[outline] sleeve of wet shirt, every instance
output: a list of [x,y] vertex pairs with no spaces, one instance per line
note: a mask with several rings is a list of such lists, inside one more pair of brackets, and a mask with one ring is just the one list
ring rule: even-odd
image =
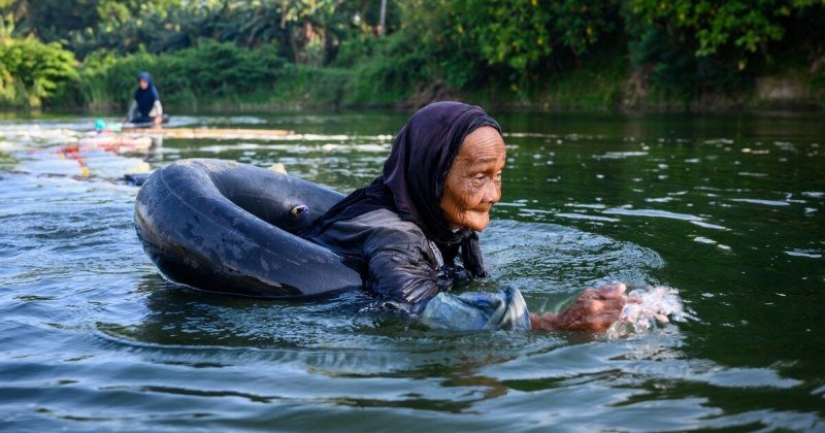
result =
[[366,281],[367,287],[384,299],[408,303],[411,307],[429,300],[438,294],[439,290],[436,268],[437,264],[426,238],[420,230],[410,223],[403,222],[395,225],[382,221],[386,226],[379,230],[374,230],[364,245],[363,252],[367,262],[368,274]]
[[523,297],[517,289],[509,288],[493,293],[465,293],[458,295],[446,293],[440,293],[428,302],[420,317],[420,321],[427,326],[438,329],[469,330],[527,330],[531,328],[529,314]]
[[152,109],[149,114],[149,117],[155,117],[162,116],[163,114],[163,109],[160,101],[156,100],[154,104]]
[[127,118],[130,120],[134,118],[136,116],[137,110],[137,105],[136,101],[133,100],[130,106],[129,110],[127,114]]

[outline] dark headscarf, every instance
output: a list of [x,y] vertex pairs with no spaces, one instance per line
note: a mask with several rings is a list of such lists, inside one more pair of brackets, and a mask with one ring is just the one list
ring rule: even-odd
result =
[[138,82],[142,79],[146,81],[149,84],[145,90],[139,87],[135,92],[134,96],[139,112],[142,117],[148,117],[154,105],[155,101],[159,101],[160,97],[158,92],[154,85],[150,74],[146,72],[141,72],[138,76]]
[[437,102],[424,107],[412,116],[396,137],[390,154],[383,167],[383,174],[374,180],[368,187],[357,190],[345,198],[316,220],[305,236],[319,235],[335,222],[348,220],[377,209],[388,209],[399,214],[402,219],[417,224],[428,238],[436,243],[448,264],[452,264],[460,245],[464,267],[475,276],[486,276],[476,233],[472,229],[451,230],[440,206],[440,202],[446,177],[467,135],[482,126],[490,126],[501,132],[499,124],[479,107],[456,102]]

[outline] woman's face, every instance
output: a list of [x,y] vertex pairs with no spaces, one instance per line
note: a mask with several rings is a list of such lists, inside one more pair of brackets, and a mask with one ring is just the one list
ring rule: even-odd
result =
[[484,230],[489,222],[489,210],[501,198],[501,176],[505,163],[506,153],[504,141],[498,131],[492,127],[480,127],[466,137],[454,162],[446,178],[440,206],[452,229],[468,228],[478,231]]
[[139,82],[139,87],[144,90],[148,88],[148,82],[144,79],[140,79]]

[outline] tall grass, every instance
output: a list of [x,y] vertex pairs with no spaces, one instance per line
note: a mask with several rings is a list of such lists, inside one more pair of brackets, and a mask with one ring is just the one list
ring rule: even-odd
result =
[[142,52],[124,57],[111,53],[99,52],[89,55],[80,69],[79,98],[87,108],[95,110],[121,110],[126,108],[131,100],[138,72],[145,71],[151,72],[165,106],[187,109],[211,109],[230,106],[238,108],[276,106],[282,108],[358,106],[362,107],[391,106],[409,97],[412,92],[411,82],[420,74],[421,62],[416,58],[395,58],[384,50],[368,61],[352,66],[313,67],[291,63],[278,56],[274,47],[265,47],[253,50],[239,47],[233,44],[206,41],[200,45],[170,54],[156,55]]
[[174,106],[197,108],[201,105],[221,102],[238,103],[253,99],[262,94],[271,93],[285,69],[285,60],[277,56],[274,48],[264,47],[254,51],[238,47],[232,44],[208,41],[199,46],[179,51],[172,55],[155,55],[144,52],[122,57],[109,53],[96,53],[88,57],[80,69],[81,85],[79,89],[84,104],[91,109],[99,110],[124,109],[131,101],[138,73],[146,71],[151,73],[164,101],[169,101]]

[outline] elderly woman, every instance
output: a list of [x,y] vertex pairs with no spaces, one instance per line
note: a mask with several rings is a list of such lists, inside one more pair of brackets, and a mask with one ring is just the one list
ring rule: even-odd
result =
[[[492,293],[465,293],[456,296],[448,293],[453,279],[462,277],[482,278],[487,276],[480,251],[478,234],[488,226],[492,206],[500,200],[502,176],[506,161],[506,149],[499,124],[478,107],[455,102],[439,102],[427,106],[416,113],[398,134],[381,175],[369,186],[352,193],[315,221],[303,236],[338,253],[360,269],[366,288],[390,307],[418,317],[431,326],[470,329],[532,329],[601,332],[617,319],[624,305],[621,285],[587,290],[563,313],[528,314],[521,295],[515,288]],[[459,255],[462,267],[456,266]]]

